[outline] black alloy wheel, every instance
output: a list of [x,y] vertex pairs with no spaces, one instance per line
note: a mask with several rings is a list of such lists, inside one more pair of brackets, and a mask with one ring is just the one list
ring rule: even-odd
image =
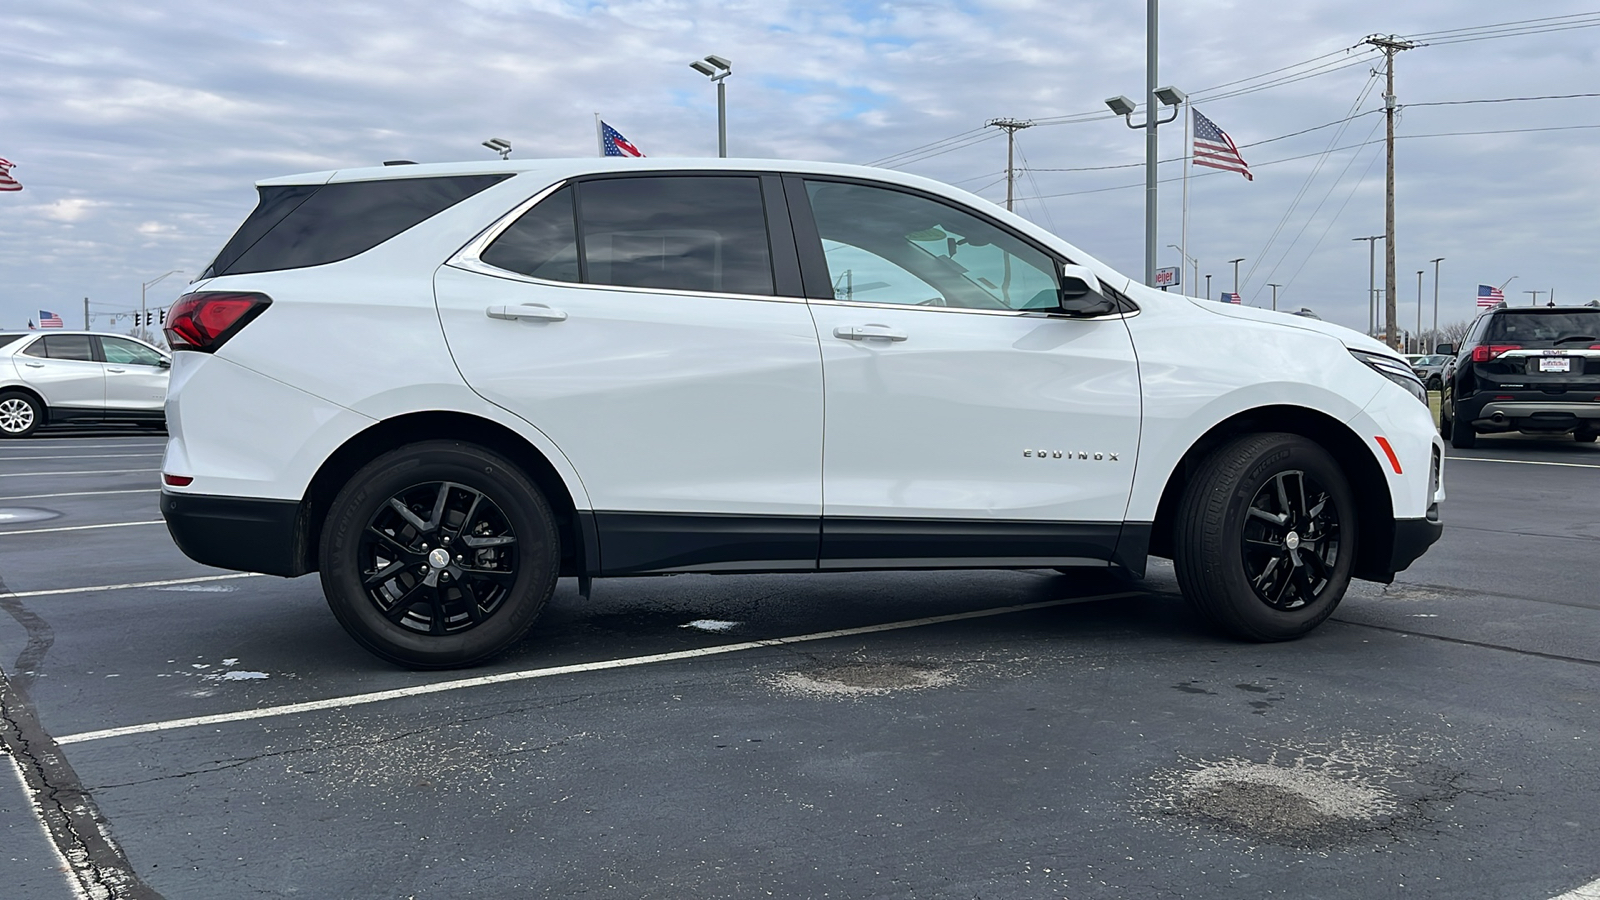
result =
[[442,636],[479,626],[499,609],[516,581],[516,534],[503,512],[483,492],[461,484],[441,481],[420,483],[401,490],[376,510],[360,536],[357,552],[366,596],[391,623],[422,633]]
[[463,442],[431,441],[401,447],[374,460],[354,474],[330,505],[320,542],[320,575],[331,611],[355,640],[380,657],[412,668],[435,669],[473,665],[504,651],[524,637],[553,592],[559,570],[560,544],[554,517],[539,489],[514,465],[489,449]]
[[1198,466],[1180,501],[1174,533],[1174,563],[1181,591],[1200,614],[1228,635],[1254,641],[1282,641],[1303,636],[1331,615],[1349,585],[1359,536],[1355,499],[1343,470],[1325,450],[1304,436],[1280,433],[1243,435],[1217,448]]
[[1257,597],[1271,608],[1285,612],[1311,604],[1327,586],[1338,564],[1340,549],[1340,515],[1328,490],[1302,470],[1280,471],[1258,491],[1248,507],[1241,538],[1245,573]]

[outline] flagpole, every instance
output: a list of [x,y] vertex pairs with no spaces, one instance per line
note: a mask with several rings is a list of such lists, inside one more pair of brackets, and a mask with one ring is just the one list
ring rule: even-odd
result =
[[[1185,125],[1183,155],[1182,211],[1181,220],[1181,252],[1183,259],[1179,264],[1186,267],[1189,263],[1189,256],[1187,252],[1187,240],[1189,225],[1189,180],[1192,151],[1191,129],[1192,125],[1192,104],[1185,102]],[[1192,282],[1190,295],[1195,296],[1196,287]],[[1196,266],[1194,280],[1198,280],[1198,271]]]
[[598,155],[604,157],[605,155],[604,142],[601,119],[599,113],[594,112]]

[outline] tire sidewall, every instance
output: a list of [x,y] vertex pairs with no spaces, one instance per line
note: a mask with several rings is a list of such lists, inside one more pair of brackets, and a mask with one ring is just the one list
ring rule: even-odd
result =
[[[1228,496],[1216,549],[1228,562],[1219,572],[1231,601],[1229,612],[1243,630],[1264,639],[1275,640],[1297,637],[1315,628],[1332,613],[1348,587],[1360,538],[1354,496],[1341,469],[1328,453],[1307,439],[1293,435],[1277,435],[1280,439],[1257,449],[1240,480]],[[1294,610],[1276,610],[1258,596],[1245,570],[1243,536],[1248,507],[1260,491],[1280,472],[1301,470],[1327,490],[1337,510],[1340,540],[1339,554],[1328,582],[1314,601]]]
[[[520,640],[531,627],[554,588],[560,558],[556,526],[548,505],[536,487],[511,464],[481,447],[458,442],[429,442],[404,447],[378,458],[356,473],[331,503],[320,543],[321,578],[330,609],[354,639],[382,658],[416,668],[443,668],[469,665],[501,652]],[[456,482],[482,492],[499,507],[517,536],[516,579],[501,606],[482,624],[451,636],[420,634],[390,622],[371,601],[362,583],[359,552],[360,536],[375,514],[390,498],[414,485],[438,481]]]

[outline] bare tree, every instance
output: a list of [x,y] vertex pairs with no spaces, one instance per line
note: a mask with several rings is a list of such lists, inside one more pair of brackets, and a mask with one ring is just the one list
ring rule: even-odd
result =
[[1467,336],[1472,324],[1472,320],[1461,320],[1441,326],[1436,342],[1451,343],[1459,347]]

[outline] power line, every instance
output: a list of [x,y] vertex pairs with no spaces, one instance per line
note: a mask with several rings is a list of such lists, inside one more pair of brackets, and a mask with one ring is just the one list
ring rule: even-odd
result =
[[1402,108],[1418,107],[1515,102],[1600,97],[1600,93],[1580,93],[1576,94],[1550,95],[1523,97],[1442,101],[1402,104]]
[[1600,12],[1588,12],[1549,17],[1544,17],[1496,24],[1449,29],[1431,32],[1425,32],[1412,35],[1413,39],[1424,40],[1436,37],[1465,32],[1474,32],[1492,29],[1527,26],[1537,23],[1544,23],[1555,22],[1559,20],[1588,19],[1600,17]]

